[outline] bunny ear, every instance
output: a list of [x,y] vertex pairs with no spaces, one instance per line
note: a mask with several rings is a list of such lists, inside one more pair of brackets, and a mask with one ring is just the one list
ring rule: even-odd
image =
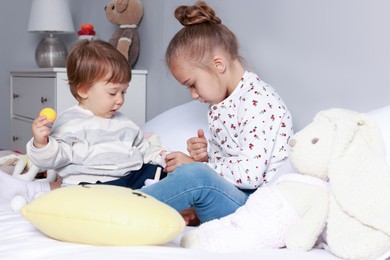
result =
[[[385,153],[384,142],[379,128],[371,117],[366,114],[354,112],[340,111],[335,118],[334,116],[332,122],[336,128],[336,132],[335,140],[332,151],[332,158],[328,168],[328,175],[332,193],[340,207],[349,215],[368,226],[373,227],[386,232],[390,235],[390,209],[390,201],[382,198],[390,198],[390,169],[385,159]],[[378,201],[385,201],[379,204]]]
[[356,122],[357,122],[359,130],[359,132],[361,136],[364,140],[364,142],[369,148],[380,156],[385,156],[385,147],[383,137],[377,124],[376,123],[369,115],[365,114],[359,114],[359,117]]

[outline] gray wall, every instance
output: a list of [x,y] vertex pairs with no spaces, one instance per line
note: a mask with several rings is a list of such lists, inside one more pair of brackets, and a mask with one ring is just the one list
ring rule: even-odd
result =
[[[256,72],[267,82],[278,90],[292,112],[297,130],[305,126],[318,111],[333,107],[343,107],[363,112],[390,104],[390,73],[390,15],[390,2],[385,0],[235,0],[208,0],[224,23],[235,32],[241,42],[241,53],[247,62],[250,69]],[[143,0],[145,13],[139,29],[141,36],[141,53],[135,69],[148,69],[147,98],[147,118],[149,119],[174,106],[191,100],[184,87],[180,87],[169,74],[164,63],[164,51],[170,39],[181,26],[173,17],[175,7],[182,4],[192,4],[196,0]],[[31,0],[2,0],[0,6],[0,120],[0,148],[8,148],[10,131],[9,116],[9,73],[10,69],[36,67],[33,53],[42,35],[27,33],[27,25]],[[70,0],[73,17],[76,29],[81,23],[94,23],[99,38],[108,40],[116,27],[108,22],[103,10],[109,0]],[[77,38],[76,34],[61,36],[69,46]]]

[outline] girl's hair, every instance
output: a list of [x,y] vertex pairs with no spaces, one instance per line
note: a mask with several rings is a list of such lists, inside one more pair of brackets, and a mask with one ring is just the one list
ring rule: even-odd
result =
[[184,27],[173,37],[168,46],[166,53],[166,62],[169,68],[172,64],[172,63],[176,57],[183,57],[206,64],[208,58],[218,51],[221,51],[229,55],[231,59],[240,58],[238,54],[238,42],[234,33],[221,23],[221,19],[215,15],[214,10],[202,1],[198,1],[192,6],[181,6],[177,7],[174,14],[176,18]]
[[109,43],[101,40],[96,40],[90,41],[86,40],[82,40],[75,43],[67,59],[67,72],[70,89],[73,96],[80,102],[82,98],[78,94],[79,90],[87,91],[94,84],[98,81],[104,80],[110,83],[116,83],[125,84],[130,82],[131,78],[131,67],[125,56]]

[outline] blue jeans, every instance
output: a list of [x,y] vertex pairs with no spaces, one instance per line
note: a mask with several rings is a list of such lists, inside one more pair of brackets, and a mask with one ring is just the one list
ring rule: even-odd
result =
[[199,221],[204,222],[223,217],[232,213],[245,203],[250,193],[254,191],[244,191],[239,189],[235,186],[227,181],[208,166],[202,163],[190,163],[177,167],[174,172],[170,173],[162,180],[152,185],[141,188],[140,191],[152,196],[179,211],[193,207],[195,208]]

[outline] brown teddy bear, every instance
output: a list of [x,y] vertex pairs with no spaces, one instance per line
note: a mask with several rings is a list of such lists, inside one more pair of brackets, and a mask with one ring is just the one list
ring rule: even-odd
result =
[[119,27],[114,33],[109,41],[109,43],[116,47],[128,60],[132,67],[138,59],[140,45],[139,40],[139,35],[137,27],[143,16],[143,6],[140,0],[112,0],[105,8],[106,18],[112,23],[119,26]]

